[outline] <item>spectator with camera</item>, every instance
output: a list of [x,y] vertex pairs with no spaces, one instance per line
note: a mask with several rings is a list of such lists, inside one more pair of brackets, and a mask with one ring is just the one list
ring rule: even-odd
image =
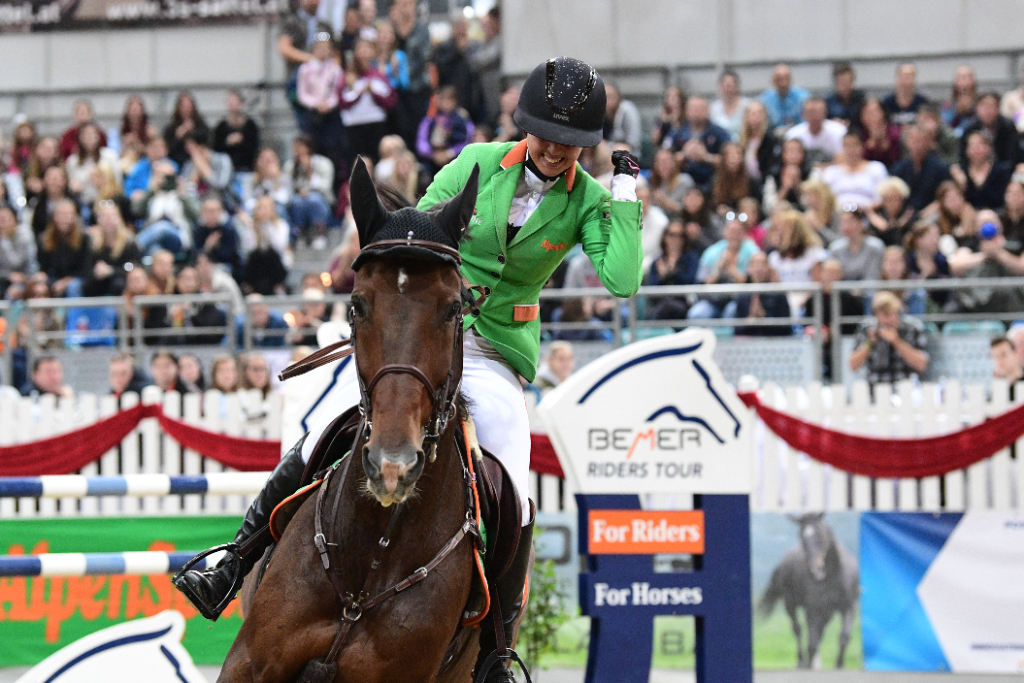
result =
[[849,368],[854,371],[867,367],[868,381],[871,386],[880,383],[892,384],[909,378],[913,375],[922,375],[927,369],[930,358],[926,350],[927,334],[923,324],[915,318],[903,315],[903,302],[891,292],[882,291],[874,295],[871,308],[874,315],[863,323],[858,331],[855,349],[849,359]]

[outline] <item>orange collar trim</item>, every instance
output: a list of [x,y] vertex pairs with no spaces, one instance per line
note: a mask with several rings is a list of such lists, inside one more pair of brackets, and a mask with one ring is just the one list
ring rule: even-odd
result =
[[[525,162],[527,155],[527,141],[523,140],[515,145],[504,157],[500,164],[501,168],[506,169],[510,168],[515,165],[522,164]],[[571,193],[573,187],[576,175],[576,162],[564,174],[566,183],[567,191]]]

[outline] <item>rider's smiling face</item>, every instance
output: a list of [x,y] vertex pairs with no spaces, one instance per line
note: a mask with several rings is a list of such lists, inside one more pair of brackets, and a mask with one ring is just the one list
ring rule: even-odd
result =
[[530,157],[543,174],[550,177],[558,176],[573,166],[580,155],[582,148],[564,145],[544,140],[531,134],[527,134],[527,144]]

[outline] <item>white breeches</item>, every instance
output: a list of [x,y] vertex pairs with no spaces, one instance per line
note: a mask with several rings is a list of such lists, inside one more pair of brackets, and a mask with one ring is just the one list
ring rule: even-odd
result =
[[[475,423],[477,436],[481,446],[498,458],[509,473],[520,495],[523,526],[529,523],[529,471],[531,444],[530,429],[524,394],[516,374],[505,363],[473,353],[468,339],[463,368],[462,391],[470,401],[470,411]],[[302,450],[303,461],[308,461],[312,451],[322,434],[337,415],[358,404],[360,398],[354,362],[340,375],[338,383],[325,398],[325,409],[321,414],[329,416],[312,424]]]

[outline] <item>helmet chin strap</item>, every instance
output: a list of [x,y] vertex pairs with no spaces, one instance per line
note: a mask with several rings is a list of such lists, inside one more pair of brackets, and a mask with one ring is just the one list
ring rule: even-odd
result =
[[528,169],[543,182],[549,182],[554,180],[564,174],[564,173],[554,176],[549,176],[540,171],[530,154],[528,149],[525,164],[526,168]]

